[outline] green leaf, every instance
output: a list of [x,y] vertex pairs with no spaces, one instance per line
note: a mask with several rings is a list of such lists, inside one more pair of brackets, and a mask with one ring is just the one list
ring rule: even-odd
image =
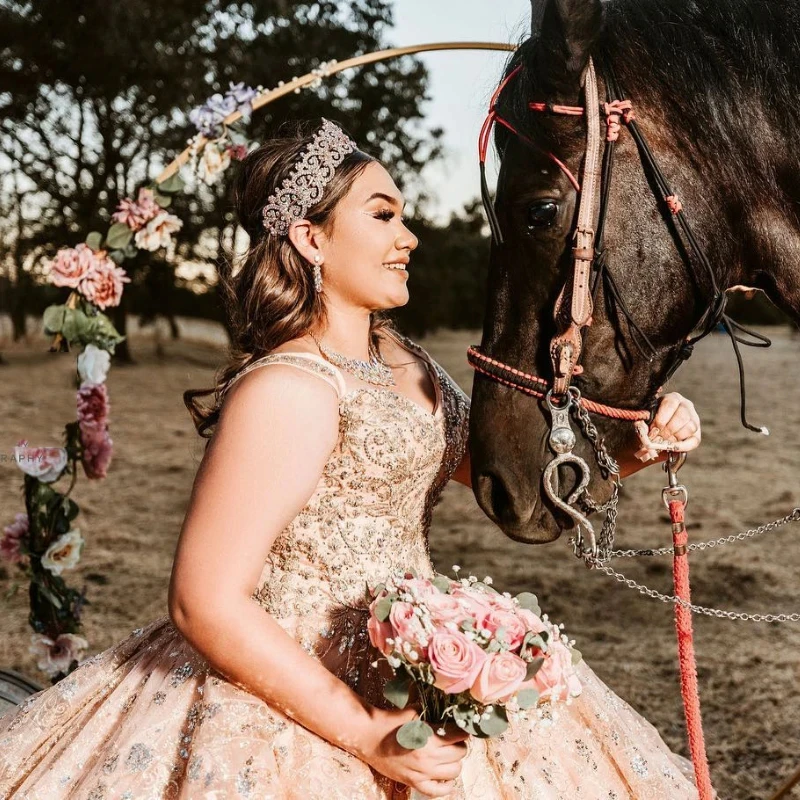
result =
[[156,189],[158,193],[167,193],[171,194],[179,192],[183,190],[185,186],[185,183],[178,172],[176,172],[164,181],[156,185]]
[[396,734],[396,738],[399,744],[406,749],[413,750],[423,748],[432,734],[433,736],[433,729],[426,723],[420,720],[415,720],[405,724],[399,728]]
[[542,666],[544,662],[544,658],[539,657],[528,663],[525,677],[525,681],[531,680],[537,673]]
[[172,202],[172,197],[157,192],[154,196],[155,201],[163,208],[166,208],[170,206]]
[[404,673],[397,676],[386,683],[383,689],[383,693],[385,698],[399,709],[405,708],[408,702],[410,695],[411,680],[408,675]]
[[521,709],[526,709],[532,707],[538,702],[539,694],[535,689],[523,689],[517,693],[517,703]]
[[228,125],[227,134],[228,132],[228,137],[233,145],[248,145],[248,139],[246,134]]
[[431,582],[441,593],[448,594],[450,589],[450,583],[449,579],[441,575],[436,575]]
[[541,614],[541,610],[536,596],[529,592],[522,592],[515,597],[521,607],[531,611],[539,617]]
[[478,724],[478,726],[483,734],[489,737],[498,735],[504,732],[508,727],[508,720],[505,710],[499,706],[493,706],[493,709],[488,718],[488,719],[481,718]]
[[91,323],[88,317],[80,309],[66,309],[64,320],[61,331],[62,335],[71,343],[75,342],[81,339],[89,328]]
[[130,259],[136,256],[138,252],[138,249],[132,241],[122,249],[126,257]]
[[113,250],[119,249],[123,249],[130,243],[133,236],[133,231],[127,224],[117,222],[113,224],[109,229],[106,241],[108,247]]
[[376,603],[374,612],[377,619],[381,622],[385,622],[388,618],[391,610],[392,602],[387,598],[383,598]]
[[109,257],[112,261],[118,265],[122,264],[125,259],[125,251],[117,249],[110,252]]
[[46,308],[43,314],[43,320],[46,333],[51,334],[60,333],[62,329],[66,310],[66,305],[54,305]]
[[582,659],[582,653],[575,648],[571,648],[571,661],[572,665],[578,664]]
[[93,250],[100,250],[103,240],[102,233],[95,231],[91,231],[87,236],[85,242],[88,247]]

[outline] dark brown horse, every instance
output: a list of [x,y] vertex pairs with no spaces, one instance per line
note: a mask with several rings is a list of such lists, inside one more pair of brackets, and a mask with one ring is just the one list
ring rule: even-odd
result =
[[[679,196],[714,277],[695,263],[652,178],[643,170],[640,149],[624,129],[616,146],[602,258],[611,280],[601,280],[591,327],[584,330],[583,373],[572,381],[587,397],[619,407],[644,408],[652,399],[681,348],[713,301],[713,282],[722,289],[738,284],[762,288],[774,303],[800,323],[800,161],[796,144],[800,136],[800,0],[550,0],[533,2],[532,35],[515,54],[505,74],[520,69],[499,95],[498,112],[519,134],[497,125],[494,142],[502,159],[494,208],[503,239],[492,246],[482,352],[504,363],[551,380],[553,372],[548,346],[556,331],[553,306],[572,273],[571,236],[577,211],[577,191],[549,154],[556,156],[577,175],[586,151],[585,119],[530,111],[530,101],[583,106],[581,79],[591,55],[603,100],[611,67],[624,96],[633,101],[637,122],[661,168]],[[555,540],[567,522],[542,496],[542,472],[553,453],[548,449],[549,415],[538,400],[476,373],[471,412],[472,485],[481,508],[512,538],[535,543]],[[633,446],[633,426],[597,417],[595,421],[612,454]],[[610,495],[610,485],[599,476],[588,444],[580,438],[575,450],[594,468],[590,490],[598,501]],[[576,478],[563,473],[562,484]]]

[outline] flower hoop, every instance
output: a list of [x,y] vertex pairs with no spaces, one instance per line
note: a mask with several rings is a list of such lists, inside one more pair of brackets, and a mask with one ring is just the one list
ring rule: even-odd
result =
[[[66,424],[62,447],[29,447],[23,439],[15,449],[15,459],[24,473],[25,515],[19,512],[0,537],[0,558],[22,570],[31,585],[30,624],[34,631],[29,651],[54,683],[78,666],[90,644],[80,634],[85,593],[68,586],[61,574],[78,565],[84,542],[80,529],[73,526],[80,507],[70,496],[76,482],[80,464],[87,478],[94,480],[106,477],[114,449],[108,426],[110,407],[106,382],[111,356],[123,338],[103,311],[119,305],[125,285],[131,281],[121,264],[142,250],[152,252],[167,247],[184,223],[168,211],[174,196],[188,187],[179,172],[185,164],[196,179],[208,184],[216,182],[233,161],[243,159],[252,145],[244,129],[253,112],[288,94],[319,87],[325,78],[347,69],[426,51],[467,50],[514,51],[515,45],[484,42],[450,42],[388,49],[338,62],[325,62],[308,74],[268,90],[232,83],[225,94],[216,94],[188,114],[198,133],[152,183],[138,190],[137,197],[120,200],[106,233],[90,232],[83,243],[60,249],[50,263],[50,279],[53,285],[72,289],[64,304],[47,307],[43,316],[45,334],[54,336],[49,350],[68,352],[73,345],[81,348],[77,361],[76,420]],[[55,482],[69,475],[69,485],[63,493],[54,488]]]

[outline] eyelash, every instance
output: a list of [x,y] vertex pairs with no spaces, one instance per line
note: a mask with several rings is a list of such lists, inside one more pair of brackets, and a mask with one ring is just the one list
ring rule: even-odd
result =
[[376,213],[374,218],[384,221],[390,221],[395,216],[394,212],[388,209],[386,209]]

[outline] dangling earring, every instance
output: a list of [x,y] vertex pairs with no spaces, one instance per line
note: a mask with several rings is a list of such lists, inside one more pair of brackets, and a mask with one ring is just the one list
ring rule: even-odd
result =
[[321,257],[318,253],[314,258],[313,274],[315,291],[319,293],[322,289],[322,277],[320,265]]

